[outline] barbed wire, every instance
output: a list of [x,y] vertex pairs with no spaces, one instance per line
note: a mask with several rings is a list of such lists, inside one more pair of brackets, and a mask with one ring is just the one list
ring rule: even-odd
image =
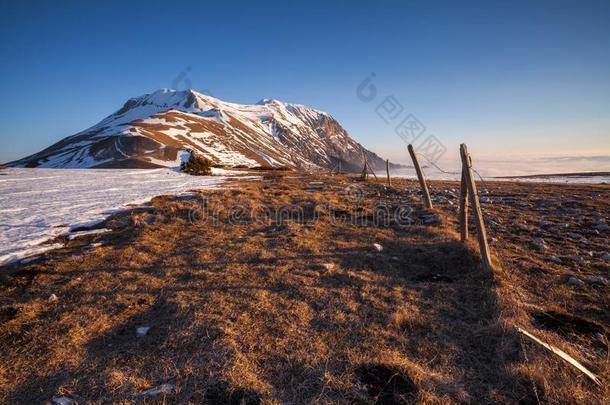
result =
[[488,192],[488,188],[483,178],[476,169],[472,168],[471,168],[475,174],[479,177],[480,180],[483,185],[483,189],[484,188],[486,192]]
[[422,157],[430,164],[443,173],[448,174],[462,174],[459,172],[453,172],[445,170],[440,167],[435,163],[429,159],[428,158],[428,157],[418,152],[416,152],[416,154]]
[[[416,154],[424,158],[427,162],[433,166],[442,173],[447,174],[459,175],[462,173],[458,172],[445,170],[439,166],[434,162],[430,160],[427,156],[420,153],[416,152]],[[471,167],[472,171],[478,176],[486,192],[488,191],[488,188],[483,178],[477,170]]]
[[[529,367],[530,361],[528,357],[523,339],[523,335],[519,334],[520,344],[521,349],[525,360]],[[531,383],[534,394],[538,404],[539,405],[541,404],[536,385],[530,374],[529,379]]]

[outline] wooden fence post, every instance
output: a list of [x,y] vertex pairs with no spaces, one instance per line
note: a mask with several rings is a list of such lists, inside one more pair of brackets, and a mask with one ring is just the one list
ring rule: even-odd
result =
[[368,177],[368,172],[367,163],[368,162],[364,161],[364,165],[363,170],[361,176],[361,180],[366,181]]
[[470,200],[473,207],[474,214],[480,251],[483,261],[483,266],[486,271],[492,272],[491,256],[488,244],[486,230],[478,197],[476,184],[473,177],[472,168],[472,161],[465,144],[460,144],[460,152],[463,168],[463,172],[470,196]]
[[416,155],[412,145],[410,143],[408,146],[408,150],[412,159],[418,178],[422,192],[423,196],[424,203],[426,208],[430,209],[432,208],[432,204],[430,196],[423,172],[420,166]]
[[461,241],[463,242],[467,240],[469,236],[468,225],[468,188],[465,177],[464,168],[462,168],[461,184],[460,193],[460,205],[459,218]]
[[372,165],[370,164],[368,159],[365,154],[366,169],[367,167],[368,172],[373,175],[376,180],[377,180],[377,178],[376,174],[373,169]]
[[387,176],[388,186],[391,186],[391,180],[389,168],[389,160],[386,160],[386,168]]

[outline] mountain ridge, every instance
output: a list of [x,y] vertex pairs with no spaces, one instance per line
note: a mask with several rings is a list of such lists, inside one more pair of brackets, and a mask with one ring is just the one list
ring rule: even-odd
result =
[[37,153],[6,164],[15,167],[90,168],[153,168],[178,166],[183,158],[181,151],[193,151],[210,159],[216,166],[233,167],[289,168],[300,169],[333,168],[340,164],[345,171],[361,171],[364,155],[374,170],[385,168],[385,161],[355,141],[329,113],[299,104],[287,103],[273,99],[263,99],[255,104],[242,104],[226,102],[191,89],[179,91],[164,88],[151,93],[128,99],[123,106],[91,127],[67,137]]

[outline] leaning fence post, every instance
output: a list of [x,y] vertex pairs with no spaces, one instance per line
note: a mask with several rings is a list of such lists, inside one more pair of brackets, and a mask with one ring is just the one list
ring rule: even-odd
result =
[[388,186],[391,186],[391,180],[389,168],[389,160],[386,160],[386,166],[387,178]]
[[367,163],[365,160],[363,170],[361,176],[361,180],[366,181],[368,177],[368,172]]
[[460,190],[460,206],[459,217],[460,231],[461,241],[463,242],[467,240],[469,235],[468,234],[468,188],[465,177],[464,168],[462,168],[462,172]]
[[432,208],[432,204],[430,196],[423,172],[420,166],[416,155],[412,145],[410,143],[408,146],[408,150],[412,159],[418,178],[422,192],[424,201],[426,208],[430,209]]
[[468,187],[468,191],[470,195],[470,200],[472,204],[480,249],[481,257],[482,255],[484,269],[487,271],[492,271],[491,256],[487,240],[486,231],[481,208],[479,202],[476,184],[473,178],[472,169],[472,161],[465,144],[460,144],[460,152],[463,168],[463,173]]
[[371,164],[370,164],[368,159],[365,155],[365,160],[367,165],[366,166],[366,167],[374,177],[377,181],[377,177],[376,174],[373,169]]

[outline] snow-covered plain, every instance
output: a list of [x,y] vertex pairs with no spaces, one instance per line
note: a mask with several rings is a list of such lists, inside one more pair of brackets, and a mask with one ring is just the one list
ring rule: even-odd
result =
[[[146,170],[90,169],[7,169],[0,172],[0,265],[21,259],[60,246],[56,244],[40,244],[77,227],[92,224],[102,221],[110,214],[124,208],[129,204],[140,204],[150,200],[154,196],[165,194],[180,194],[196,189],[217,187],[225,180],[227,176],[190,176],[168,169]],[[224,171],[224,175],[232,174]]]

